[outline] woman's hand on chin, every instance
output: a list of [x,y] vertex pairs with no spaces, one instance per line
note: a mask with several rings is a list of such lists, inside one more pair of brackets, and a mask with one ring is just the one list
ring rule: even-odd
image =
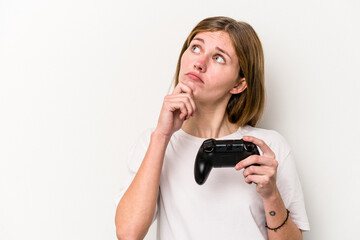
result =
[[166,96],[165,96],[155,132],[162,135],[167,138],[170,139],[173,133],[180,129],[184,121],[192,116],[196,109],[196,108],[193,96],[192,89],[180,81],[172,93]]

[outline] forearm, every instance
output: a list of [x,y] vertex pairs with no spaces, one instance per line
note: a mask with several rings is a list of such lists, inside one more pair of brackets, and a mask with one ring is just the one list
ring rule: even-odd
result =
[[119,239],[123,238],[142,239],[146,234],[152,222],[156,206],[158,196],[160,177],[165,151],[169,140],[161,136],[154,132],[151,136],[150,144],[142,163],[136,175],[128,189],[123,196],[118,205],[115,219],[117,234]]
[[[280,194],[276,188],[276,193],[272,196],[266,199],[263,199],[267,225],[271,228],[275,228],[281,225],[285,220],[287,215],[287,211],[284,204]],[[298,240],[302,239],[302,233],[291,219],[289,215],[289,217],[285,224],[280,228],[275,231],[267,229],[268,235],[268,240],[285,240],[291,239]]]

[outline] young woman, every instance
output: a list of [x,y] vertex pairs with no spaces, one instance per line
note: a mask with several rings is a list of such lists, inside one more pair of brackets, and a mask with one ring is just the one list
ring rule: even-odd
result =
[[[277,132],[254,127],[262,114],[265,96],[264,87],[264,64],[262,47],[257,35],[250,25],[225,17],[206,18],[194,28],[185,42],[179,57],[175,78],[175,87],[173,92],[165,97],[156,128],[145,132],[131,151],[128,162],[129,170],[133,178],[129,185],[120,193],[115,220],[118,239],[143,239],[153,221],[157,217],[158,231],[158,239],[302,239],[302,231],[309,230],[309,226],[303,200],[302,192],[291,150],[282,137]],[[224,139],[243,139],[258,145],[262,155],[253,155],[240,162],[233,168],[213,169],[205,184],[199,186],[194,179],[194,161],[199,148],[204,140],[209,138]],[[261,166],[249,166],[256,163]]]

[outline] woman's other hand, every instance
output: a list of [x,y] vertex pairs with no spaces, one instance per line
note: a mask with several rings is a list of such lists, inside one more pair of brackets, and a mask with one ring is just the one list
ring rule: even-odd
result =
[[[245,141],[251,142],[255,144],[260,148],[264,155],[253,155],[239,162],[235,167],[236,171],[247,167],[243,172],[244,178],[246,183],[256,183],[256,189],[259,194],[265,199],[272,197],[277,191],[276,181],[276,177],[278,162],[275,158],[276,157],[272,150],[268,146],[263,140],[253,137],[248,136],[244,136],[243,139]],[[260,164],[260,166],[250,166],[253,164]]]
[[181,82],[179,82],[172,93],[166,96],[165,96],[159,118],[157,126],[155,131],[167,138],[170,139],[173,133],[180,129],[184,121],[192,116],[196,109],[195,104],[193,97],[192,89],[188,86]]

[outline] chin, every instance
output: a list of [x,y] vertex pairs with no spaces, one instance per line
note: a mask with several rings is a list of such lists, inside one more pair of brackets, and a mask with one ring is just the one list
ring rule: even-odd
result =
[[189,80],[180,80],[182,83],[192,89],[193,93],[194,95],[197,89],[196,85],[193,81]]

